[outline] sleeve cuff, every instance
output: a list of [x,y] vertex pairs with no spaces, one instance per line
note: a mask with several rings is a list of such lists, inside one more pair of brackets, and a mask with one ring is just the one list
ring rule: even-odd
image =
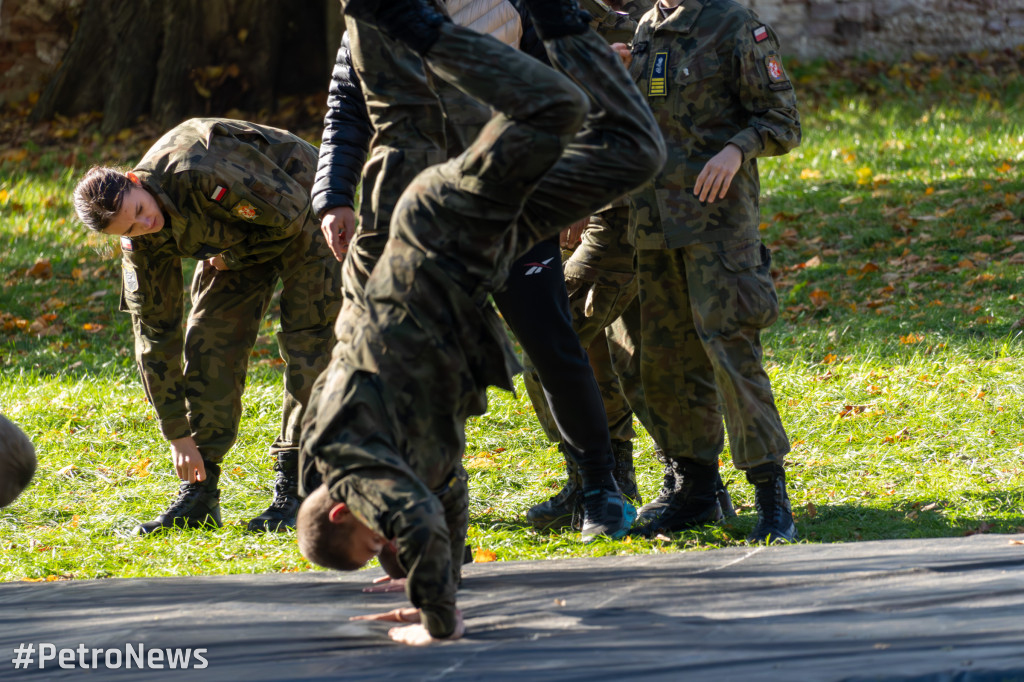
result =
[[454,610],[443,609],[439,610],[425,608],[421,608],[421,621],[432,637],[441,639],[449,637],[454,633],[456,625],[456,618]]
[[730,139],[727,143],[732,144],[739,148],[742,153],[744,162],[757,158],[763,148],[763,144],[760,136],[754,128],[746,128],[738,133]]
[[175,418],[167,420],[160,420],[159,424],[161,432],[164,438],[169,441],[191,436],[191,429],[187,418]]

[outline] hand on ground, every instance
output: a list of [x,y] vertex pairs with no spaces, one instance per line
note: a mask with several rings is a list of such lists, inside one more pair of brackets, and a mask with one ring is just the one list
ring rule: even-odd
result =
[[374,580],[372,585],[362,589],[363,593],[385,593],[405,591],[406,578],[392,578],[388,576],[383,576]]

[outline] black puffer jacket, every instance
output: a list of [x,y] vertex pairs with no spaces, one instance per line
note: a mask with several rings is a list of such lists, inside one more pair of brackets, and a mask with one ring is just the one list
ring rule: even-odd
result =
[[312,207],[317,217],[321,218],[328,209],[343,206],[353,207],[355,191],[359,183],[362,169],[367,154],[372,131],[360,82],[352,65],[349,38],[345,32],[338,52],[328,95],[328,107],[320,150],[316,176],[312,190]]

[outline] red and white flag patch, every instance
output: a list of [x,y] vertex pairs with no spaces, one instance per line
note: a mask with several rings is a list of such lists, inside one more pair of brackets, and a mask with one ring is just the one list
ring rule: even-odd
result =
[[768,33],[767,29],[765,25],[761,25],[753,30],[753,34],[754,40],[758,43],[768,39]]
[[122,251],[131,252],[134,250],[133,242],[129,237],[125,236],[120,236],[120,244]]
[[219,202],[226,196],[227,192],[227,188],[217,185],[214,190],[210,197],[214,201]]

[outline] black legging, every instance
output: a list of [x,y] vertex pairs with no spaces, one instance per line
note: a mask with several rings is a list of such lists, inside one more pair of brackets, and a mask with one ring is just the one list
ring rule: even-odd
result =
[[557,240],[547,240],[537,244],[512,266],[505,287],[492,296],[499,310],[537,371],[553,417],[566,447],[579,464],[587,487],[609,483],[614,463],[604,407],[598,386],[587,356],[574,329],[561,264],[561,256]]

